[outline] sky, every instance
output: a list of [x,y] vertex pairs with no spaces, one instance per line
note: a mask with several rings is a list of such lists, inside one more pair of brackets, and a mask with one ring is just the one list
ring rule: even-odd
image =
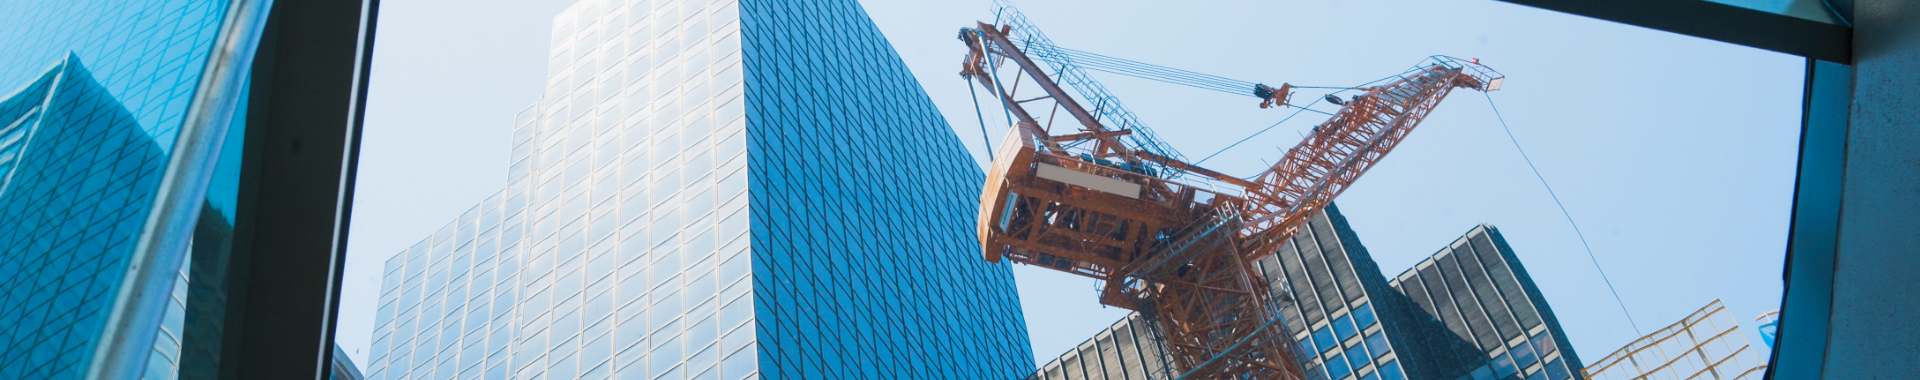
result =
[[[1779,306],[1781,269],[1792,196],[1804,59],[1777,53],[1486,0],[1175,1],[1022,1],[1021,10],[1059,46],[1242,80],[1312,86],[1348,86],[1401,72],[1431,54],[1475,58],[1508,76],[1503,89],[1487,94],[1457,90],[1389,156],[1335,201],[1386,276],[1393,277],[1482,223],[1499,227],[1544,295],[1578,353],[1591,363],[1638,337],[1596,269],[1604,269],[1642,333],[1658,330],[1716,299],[1723,300],[1761,357],[1767,355],[1751,318]],[[540,97],[550,19],[572,0],[501,1],[391,0],[382,2],[337,340],[356,362],[365,361],[383,262],[501,188],[505,179],[512,116]],[[983,125],[996,144],[1007,128],[1004,118],[979,120],[957,71],[965,48],[955,37],[957,29],[994,18],[990,1],[865,0],[863,5],[967,147],[984,166]],[[1170,144],[1190,157],[1206,156],[1279,121],[1291,111],[1258,108],[1256,99],[1113,75],[1093,74]],[[1092,279],[1017,265],[1014,270],[1037,363],[1048,361],[1125,315],[1125,310],[1099,306]],[[1305,113],[1206,162],[1209,168],[1240,176],[1256,174],[1325,117]],[[1489,99],[1592,246],[1592,257],[1495,118]],[[1321,94],[1302,90],[1295,98],[1311,99]]]

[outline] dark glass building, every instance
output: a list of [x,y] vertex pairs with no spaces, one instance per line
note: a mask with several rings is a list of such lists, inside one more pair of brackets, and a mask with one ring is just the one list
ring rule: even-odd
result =
[[1131,313],[1081,344],[1041,367],[1037,372],[1028,377],[1029,380],[1064,380],[1107,379],[1116,380],[1173,379],[1177,374],[1173,373],[1173,359],[1166,351],[1166,345],[1158,327],[1138,313]]
[[[1557,343],[1566,341],[1551,312],[1495,228],[1483,225],[1392,281],[1385,278],[1335,205],[1330,205],[1273,255],[1255,263],[1281,304],[1283,323],[1297,341],[1298,354],[1310,380],[1421,380],[1569,379],[1580,365],[1572,351]],[[1134,313],[1042,368],[1029,379],[1064,380],[1118,380],[1171,379],[1176,377],[1156,326]],[[1429,293],[1440,289],[1440,299]],[[1424,286],[1431,279],[1437,287]],[[1503,317],[1488,317],[1498,311]]]
[[1401,322],[1419,327],[1419,337],[1409,349],[1422,354],[1409,356],[1423,377],[1438,379],[1543,379],[1558,380],[1579,377],[1582,362],[1571,348],[1555,316],[1537,287],[1497,229],[1489,225],[1479,225],[1437,253],[1396,277],[1390,284],[1414,306]]
[[970,230],[983,175],[886,41],[854,1],[652,1],[586,0],[555,17],[547,95],[516,118],[507,188],[387,262],[367,379],[648,379],[1014,378],[1033,370],[1009,267],[980,261]]

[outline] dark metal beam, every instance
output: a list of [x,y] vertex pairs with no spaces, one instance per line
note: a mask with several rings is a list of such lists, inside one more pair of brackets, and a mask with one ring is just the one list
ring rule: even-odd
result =
[[1838,253],[1842,197],[1852,94],[1853,67],[1809,59],[1804,90],[1802,135],[1783,277],[1784,289],[1778,326],[1766,379],[1813,379],[1820,378],[1827,354],[1828,333],[1832,318],[1835,267]]
[[1499,0],[1506,2],[1708,39],[1839,63],[1852,63],[1852,28],[1702,0]]
[[189,357],[183,357],[181,372],[184,379],[327,379],[332,367],[333,339],[363,113],[378,1],[276,0],[267,22],[251,74],[232,230],[204,224],[198,238],[214,238],[230,232],[230,245],[196,240],[193,285],[189,295],[188,307],[194,314],[184,341]]

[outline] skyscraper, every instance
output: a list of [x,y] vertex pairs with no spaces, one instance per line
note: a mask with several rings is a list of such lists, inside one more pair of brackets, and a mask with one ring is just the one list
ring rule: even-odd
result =
[[[1337,207],[1330,204],[1281,249],[1255,263],[1280,302],[1282,323],[1296,340],[1297,355],[1309,379],[1404,380],[1570,379],[1580,362],[1564,344],[1565,338],[1541,296],[1494,227],[1478,225],[1459,240],[1391,281],[1385,278]],[[1175,378],[1156,324],[1134,313],[1035,372],[1029,379],[1065,380],[1070,379],[1138,380]],[[1481,337],[1511,337],[1479,346]],[[1476,318],[1463,323],[1462,313]],[[1503,317],[1487,317],[1498,311]]]
[[1403,315],[1400,322],[1418,327],[1419,346],[1409,347],[1410,357],[1425,379],[1537,379],[1560,380],[1577,377],[1582,362],[1570,347],[1555,315],[1511,248],[1495,227],[1483,224],[1474,228],[1451,244],[1396,277],[1391,284],[1418,312]]
[[1588,379],[1603,380],[1681,379],[1726,380],[1755,380],[1764,378],[1767,365],[1751,349],[1739,326],[1719,300],[1714,301],[1677,322],[1632,342],[1581,371]]
[[525,379],[954,378],[1012,378],[1033,368],[1008,267],[978,261],[976,244],[968,233],[983,175],[879,32],[854,1],[650,1],[586,0],[555,17],[547,95],[517,117],[507,188],[387,262],[368,370],[368,379],[513,378]]
[[372,31],[374,3],[308,0],[14,0],[0,6],[0,158],[0,379],[171,378],[178,374],[252,378],[289,378],[327,374],[334,301],[351,190]]
[[[1296,234],[1290,243],[1255,263],[1256,270],[1266,277],[1282,308],[1282,322],[1297,342],[1297,354],[1310,379],[1334,379],[1403,380],[1409,378],[1404,363],[1407,328],[1381,316],[1405,313],[1392,308],[1403,307],[1336,206],[1330,204]],[[1053,380],[1103,379],[1110,380],[1172,379],[1178,376],[1165,353],[1158,325],[1134,313],[1069,353],[1044,366],[1031,378]]]
[[[0,276],[6,283],[0,287],[0,348],[0,378],[78,379],[85,371],[107,319],[107,315],[148,211],[165,162],[165,153],[139,125],[137,116],[107,90],[74,54],[70,54],[0,101],[0,251]],[[176,323],[163,331],[157,345],[178,347],[180,328]]]
[[347,354],[337,345],[334,346],[334,359],[332,363],[332,371],[330,380],[365,380],[365,378],[357,366],[352,363]]
[[1400,380],[1407,378],[1411,370],[1407,357],[1406,328],[1385,317],[1404,313],[1394,301],[1394,292],[1380,274],[1380,270],[1336,206],[1330,204],[1294,236],[1291,242],[1255,264],[1281,302],[1282,321],[1296,341],[1297,357],[1310,378],[1340,379],[1344,378]]

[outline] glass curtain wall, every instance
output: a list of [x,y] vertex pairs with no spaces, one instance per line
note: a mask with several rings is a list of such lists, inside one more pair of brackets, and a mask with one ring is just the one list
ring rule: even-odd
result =
[[540,102],[517,114],[507,187],[387,262],[368,366],[368,379],[507,379],[977,378],[1015,377],[1032,369],[1009,268],[980,261],[968,234],[982,174],[876,29],[853,1],[782,2],[586,0],[554,17],[547,91]]
[[[1329,205],[1274,254],[1255,262],[1280,303],[1282,323],[1293,336],[1306,378],[1326,380],[1439,380],[1568,379],[1577,376],[1580,360],[1564,345],[1565,337],[1549,308],[1495,227],[1482,224],[1392,281],[1385,278],[1336,205]],[[1156,326],[1135,313],[1049,363],[1027,378],[1035,380],[1124,379],[1136,380],[1177,378]]]
[[[196,131],[226,129],[222,121],[244,109],[215,101],[242,87],[210,77],[244,78],[257,28],[222,37],[223,25],[247,24],[250,14],[235,11],[236,1],[204,0],[68,1],[24,0],[0,3],[0,83],[0,378],[74,379],[86,376],[113,318],[126,318],[134,331],[154,332],[152,351],[120,359],[118,367],[137,372],[145,362],[144,378],[172,379],[179,360],[186,276],[184,247],[162,245],[145,255],[135,254],[138,244],[163,238],[184,241],[187,236],[142,235],[156,220],[190,226],[204,201],[197,199],[175,201],[195,206],[184,215],[155,215],[163,176],[176,149],[204,150],[212,147],[203,140],[175,141]],[[130,263],[138,261],[154,268],[145,303],[159,306],[123,316],[115,301],[129,285]],[[222,43],[239,44],[238,73],[208,73]],[[207,184],[185,179],[168,194],[185,198],[204,190]],[[212,164],[187,159],[176,172],[207,172]],[[223,200],[211,202],[231,209],[231,193]],[[189,124],[190,114],[196,114],[208,123]]]
[[[722,322],[740,323],[753,315],[750,302],[721,309],[722,289],[729,299],[749,290],[743,234],[746,230],[744,152],[737,5],[730,1],[585,1],[554,18],[547,94],[516,117],[507,187],[387,263],[367,379],[514,378],[658,378],[664,375],[718,377],[721,350],[745,347],[753,335],[751,327],[727,336],[731,344],[720,344]],[[754,365],[728,367],[736,374],[752,373]]]
[[769,379],[871,378],[964,379],[1012,379],[1032,372],[1032,358],[1009,264],[984,262],[974,231],[984,174],[895,51],[855,0],[790,1],[742,0],[740,9],[747,83],[748,185],[751,199],[753,272],[761,372]]
[[1566,337],[1551,309],[1497,229],[1488,224],[1476,227],[1447,247],[1398,276],[1391,284],[1423,313],[1413,314],[1414,322],[1429,326],[1423,332],[1428,346],[1423,349],[1433,378],[1470,380],[1522,378],[1527,379],[1563,380],[1577,377],[1582,362],[1566,342]]

